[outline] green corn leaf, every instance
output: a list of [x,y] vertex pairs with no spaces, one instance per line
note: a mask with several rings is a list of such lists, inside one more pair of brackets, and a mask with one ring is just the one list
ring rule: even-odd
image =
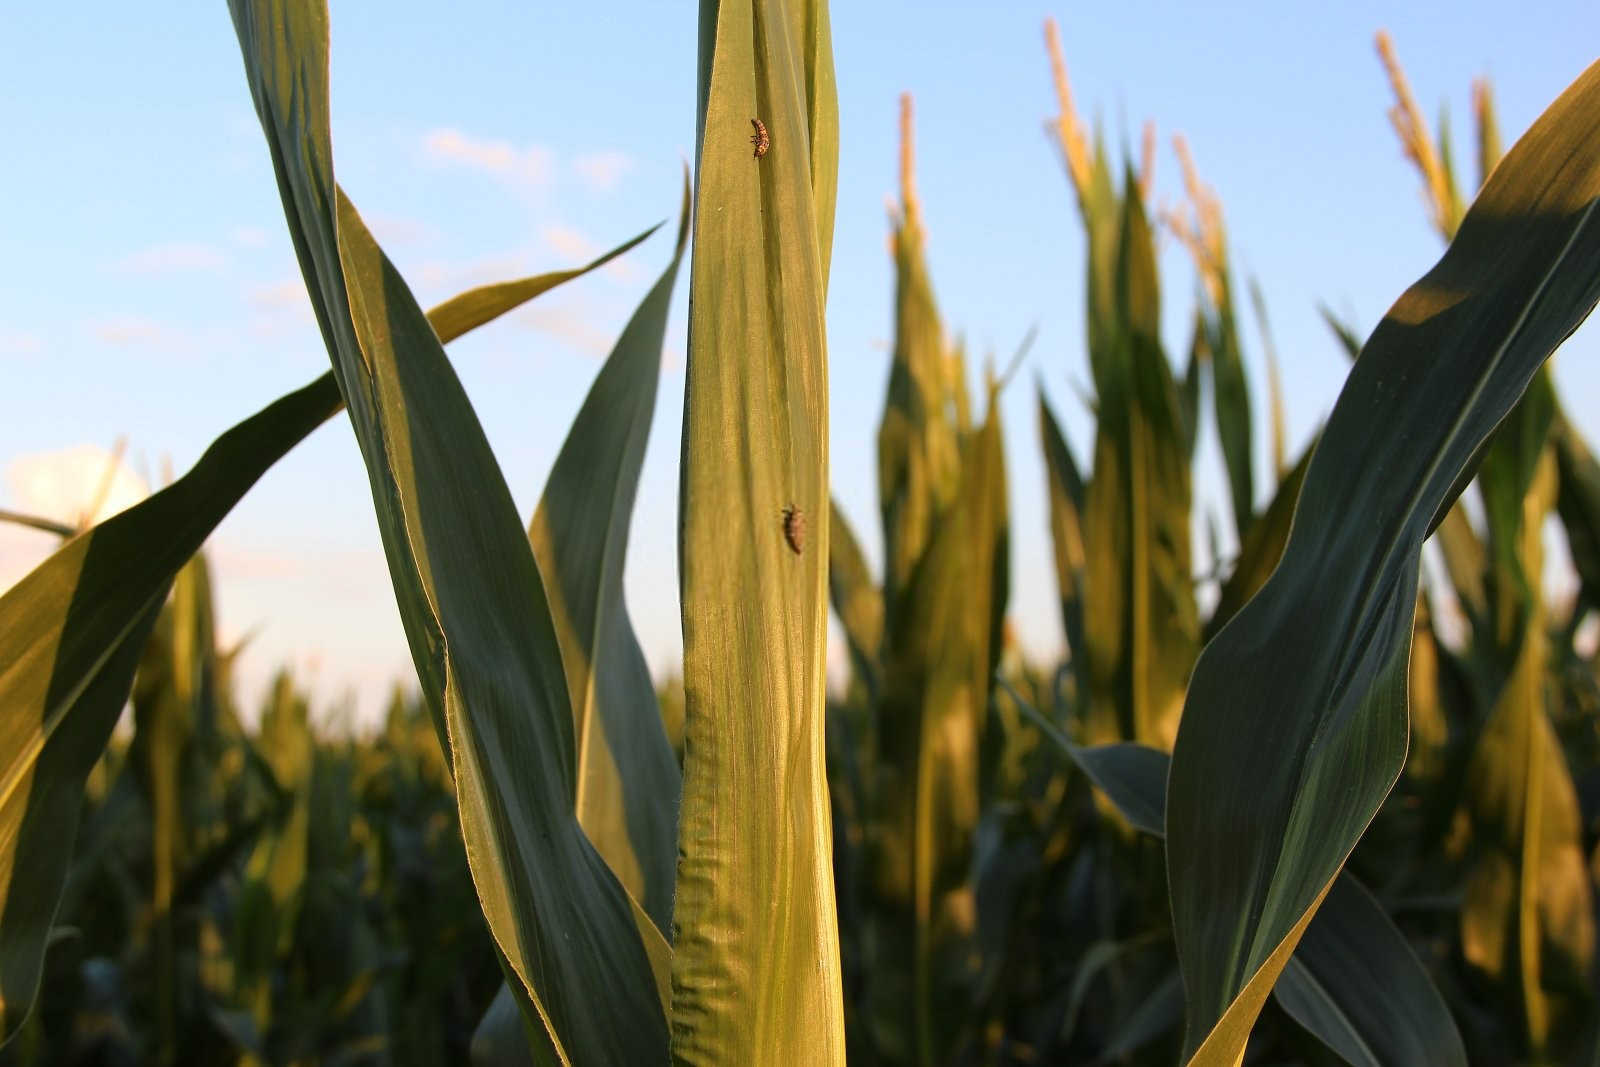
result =
[[1491,87],[1487,79],[1474,82],[1473,100],[1477,131],[1479,188],[1486,184],[1494,168],[1498,164],[1503,152]]
[[850,651],[852,668],[865,685],[870,703],[875,706],[881,693],[881,658],[883,650],[884,610],[882,593],[873,582],[859,543],[835,500],[830,498],[829,570],[830,600],[843,628]]
[[1200,406],[1203,379],[1211,358],[1203,316],[1197,310],[1188,358],[1183,375],[1178,384],[1180,408],[1186,454],[1192,462],[1199,436]]
[[[1458,497],[1465,491],[1481,458],[1481,452],[1464,466],[1462,475],[1447,495],[1448,506],[1442,509],[1442,518],[1429,526],[1434,535],[1459,604],[1464,614],[1476,623],[1484,619],[1487,607],[1485,577],[1488,560],[1484,547]],[[1359,357],[1361,350],[1360,338],[1349,325],[1338,319],[1324,306],[1321,311],[1325,320],[1338,336],[1349,357],[1353,360]]]
[[885,715],[899,718],[898,731],[915,733],[908,783],[913,804],[911,829],[913,1022],[918,1063],[944,1063],[965,1004],[971,1001],[972,917],[975,913],[971,875],[973,843],[979,816],[980,744],[1000,648],[999,620],[1003,613],[1008,583],[1005,469],[997,397],[991,392],[988,418],[963,447],[961,482],[956,498],[942,515],[908,593],[901,632],[895,636],[901,660]]
[[[1110,291],[1114,318],[1092,327],[1090,342],[1096,389],[1097,430],[1092,475],[1085,494],[1084,533],[1087,562],[1084,602],[1085,638],[1090,680],[1090,719],[1094,741],[1131,739],[1165,748],[1172,743],[1188,674],[1198,646],[1199,628],[1190,569],[1190,470],[1177,388],[1159,337],[1159,295],[1153,236],[1131,175],[1121,204],[1115,210],[1118,237],[1111,276],[1090,288]],[[1093,255],[1099,223],[1089,222]]]
[[171,597],[147,646],[132,690],[135,734],[129,750],[150,816],[151,862],[150,896],[154,1002],[160,1059],[171,1063],[176,1049],[177,962],[173,908],[178,872],[186,865],[189,842],[207,828],[208,812],[197,810],[188,780],[190,768],[204,757],[198,744],[214,735],[216,664],[209,571],[203,554],[197,554],[177,573]]
[[[1273,990],[1283,1008],[1311,1033],[1355,1067],[1387,1067],[1396,1063],[1426,1067],[1464,1067],[1467,1061],[1463,1041],[1437,988],[1401,933],[1371,894],[1352,875],[1341,873]],[[1073,744],[1059,727],[1012,692],[1012,698],[1027,717],[1103,791],[1129,823],[1144,833],[1162,837],[1170,756],[1156,749],[1129,743],[1084,747]]]
[[689,229],[689,191],[686,175],[682,219],[673,260],[633,316],[592,385],[552,469],[529,532],[535,556],[548,582],[547,593],[572,697],[577,758],[577,814],[584,831],[622,883],[663,934],[670,933],[676,858],[676,821],[681,782],[677,761],[664,729],[652,679],[627,612],[622,583],[629,528],[655,404],[670,299]]
[[1176,937],[1188,1000],[1187,1054],[1199,1063],[1231,1065],[1238,1059],[1263,1002],[1342,865],[1399,774],[1405,758],[1407,666],[1422,542],[1489,433],[1517,401],[1544,359],[1586,316],[1600,293],[1600,130],[1592,120],[1600,106],[1600,65],[1594,66],[1558,99],[1498,167],[1440,263],[1397,302],[1365,346],[1336,404],[1306,476],[1288,546],[1272,578],[1207,648],[1193,674],[1175,751],[1169,787],[1167,858]]
[[1290,469],[1287,462],[1287,442],[1286,411],[1281,378],[1280,364],[1268,317],[1264,295],[1257,280],[1252,277],[1249,287],[1251,301],[1262,342],[1267,366],[1270,412],[1272,468],[1276,479],[1281,481]]
[[1466,1048],[1444,1001],[1419,959],[1373,895],[1356,878],[1343,874],[1337,878],[1273,990],[1278,1003],[1292,1017],[1353,1067],[1387,1067],[1401,1063],[1423,1067],[1466,1067]]
[[1236,532],[1241,539],[1248,535],[1254,515],[1254,488],[1252,442],[1252,423],[1248,380],[1245,372],[1227,268],[1225,263],[1217,269],[1221,282],[1221,293],[1218,304],[1206,317],[1206,328],[1211,335],[1210,345],[1214,414],[1229,485]]
[[[104,747],[132,685],[134,668],[174,577],[219,523],[265,471],[344,405],[332,372],[274,402],[218,437],[187,474],[141,503],[74,538],[0,598],[0,709],[0,825],[0,1002],[0,1042],[8,1041],[26,1016],[37,988],[41,959],[71,853],[83,781]],[[599,267],[638,242],[646,233],[579,268],[540,275],[503,291],[491,308],[501,315],[537,295]],[[442,341],[458,337],[451,327],[437,329]]]
[[[309,841],[312,815],[311,786],[314,739],[309,728],[307,700],[296,692],[289,674],[280,672],[262,718],[254,746],[270,768],[274,782],[286,795],[288,808],[283,821],[261,836],[245,867],[235,920],[232,956],[235,1006],[250,1015],[258,1032],[266,1032],[272,1021],[273,983],[279,958],[291,950],[307,883]],[[318,811],[319,821],[329,814]]]
[[1590,606],[1600,606],[1600,465],[1575,428],[1563,414],[1558,413],[1551,433],[1558,465],[1558,493],[1556,507],[1566,534],[1572,560],[1582,583],[1582,596]]
[[1460,918],[1462,954],[1470,963],[1500,980],[1521,1016],[1530,1051],[1542,1057],[1556,1016],[1565,1005],[1546,989],[1547,946],[1570,973],[1586,974],[1593,956],[1595,935],[1590,884],[1584,861],[1582,824],[1575,789],[1547,710],[1548,624],[1542,588],[1544,523],[1557,498],[1557,462],[1550,441],[1556,401],[1548,372],[1542,372],[1495,435],[1479,472],[1493,565],[1492,632],[1481,642],[1511,664],[1468,766],[1464,802],[1476,832],[1477,856],[1467,875]]
[[[704,0],[701,11],[697,187],[680,493],[680,574],[684,645],[685,755],[672,973],[672,1047],[677,1063],[842,1063],[844,1034],[824,745],[829,518],[824,300],[838,147],[827,6],[820,2]],[[759,158],[751,150],[752,118],[765,124],[770,146]]]
[[950,357],[924,257],[924,236],[914,200],[905,203],[893,239],[896,265],[895,340],[884,411],[878,433],[879,496],[885,551],[884,596],[890,641],[910,584],[933,536],[939,515],[953,500],[960,477],[960,429],[945,403],[950,394]]
[[320,3],[239,3],[231,4],[253,96],[270,147],[291,232],[368,473],[399,606],[424,692],[451,755],[463,833],[481,905],[505,961],[538,1018],[546,1057],[564,1063],[664,1061],[667,1055],[666,1017],[651,955],[662,958],[666,946],[583,833],[575,814],[576,778],[572,709],[544,586],[511,497],[471,406],[423,313],[333,178],[328,112],[326,11]]
[[441,340],[447,342],[491,321],[552,288],[589,272],[630,250],[656,232],[659,223],[581,267],[531,276],[506,282],[489,284],[465,291],[445,301],[428,312],[428,321]]
[[1205,638],[1208,642],[1265,583],[1278,564],[1289,535],[1301,487],[1315,448],[1314,440],[1293,468],[1282,478],[1272,501],[1242,539],[1234,568],[1222,586],[1218,602],[1205,626]]
[[1041,388],[1039,392],[1039,418],[1041,441],[1045,459],[1051,530],[1061,611],[1069,654],[1080,695],[1087,692],[1088,681],[1083,598],[1085,581],[1086,557],[1082,523],[1085,500],[1085,489],[1075,460]]

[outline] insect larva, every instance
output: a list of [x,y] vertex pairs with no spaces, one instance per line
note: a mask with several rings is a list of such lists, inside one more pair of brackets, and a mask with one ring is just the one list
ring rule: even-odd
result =
[[797,555],[801,554],[804,546],[806,530],[806,521],[804,513],[797,507],[791,505],[783,510],[782,517],[782,528],[785,539],[792,551]]
[[751,122],[755,132],[751,137],[751,142],[754,147],[754,158],[760,158],[766,154],[770,146],[770,141],[767,129],[762,121],[758,118],[752,118]]

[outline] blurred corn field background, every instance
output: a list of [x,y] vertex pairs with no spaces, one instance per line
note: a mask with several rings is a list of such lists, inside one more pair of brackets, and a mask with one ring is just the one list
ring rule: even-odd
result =
[[[1173,142],[1184,199],[1155,203],[1156,128],[1121,152],[1082,119],[1053,22],[1041,53],[1057,98],[1038,102],[1082,225],[1084,335],[1069,366],[1039,359],[1030,335],[982,370],[938,308],[909,95],[900,99],[900,189],[889,214],[893,339],[876,438],[877,514],[849,514],[829,490],[826,307],[836,204],[840,110],[825,0],[701,5],[695,166],[686,177],[672,260],[610,348],[531,515],[520,514],[443,344],[624,256],[653,229],[578,267],[471,289],[424,313],[333,174],[326,8],[314,0],[231,0],[248,82],[331,370],[220,435],[194,468],[143,502],[93,526],[1,513],[61,536],[61,548],[0,598],[0,1065],[180,1063],[312,1064],[1353,1064],[1600,1064],[1596,916],[1600,835],[1600,469],[1546,363],[1600,297],[1600,66],[1590,67],[1512,148],[1502,144],[1489,83],[1475,83],[1467,138],[1425,120],[1390,39],[1377,36],[1400,149],[1415,166],[1443,256],[1372,331],[1323,310],[1352,370],[1317,437],[1292,453],[1263,290],[1235,269],[1223,210],[1198,161],[1227,147]],[[272,463],[342,409],[359,446],[416,673],[368,730],[314,708],[293,673],[243,693],[218,634],[205,538]],[[685,259],[691,300],[679,492],[683,673],[652,680],[621,586],[674,289]],[[1059,664],[1030,660],[1010,618],[1012,496],[1046,499],[1053,575],[1067,652]],[[1195,260],[1192,329],[1178,352],[1163,341],[1160,242],[1175,241]],[[1013,484],[1006,456],[1022,440],[1044,457],[1045,485]],[[1037,426],[1008,436],[1000,396],[1036,390]],[[1221,461],[1222,504],[1195,491],[1206,438]],[[1572,560],[1577,593],[1554,593],[1545,556],[1554,543]],[[1052,408],[1038,375],[1082,383],[1070,408]],[[830,612],[849,654],[827,686]],[[1268,349],[1246,360],[1247,320]]]

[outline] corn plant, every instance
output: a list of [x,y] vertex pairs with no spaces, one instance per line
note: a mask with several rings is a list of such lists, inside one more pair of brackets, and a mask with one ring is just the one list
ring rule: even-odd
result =
[[[139,506],[77,535],[0,599],[0,1035],[26,1063],[43,1054],[29,1016],[55,931],[104,885],[127,886],[133,919],[104,935],[133,945],[155,1026],[137,1043],[87,958],[77,970],[82,1017],[108,1018],[109,1046],[175,1062],[192,1046],[256,1062],[407,1057],[392,1035],[459,1057],[468,1018],[501,986],[471,1042],[482,1062],[657,1063],[1020,1062],[1147,1055],[1233,1065],[1252,1053],[1365,1063],[1465,1063],[1461,1029],[1513,1057],[1586,1048],[1594,904],[1564,748],[1582,751],[1544,699],[1553,671],[1582,731],[1595,671],[1539,589],[1539,528],[1552,509],[1567,521],[1589,611],[1596,601],[1600,469],[1559,412],[1542,365],[1600,297],[1600,65],[1581,76],[1500,161],[1489,107],[1479,109],[1484,185],[1466,208],[1446,161],[1415,150],[1448,251],[1372,331],[1314,448],[1283,474],[1272,501],[1256,509],[1249,402],[1221,213],[1186,165],[1201,296],[1186,371],[1176,374],[1162,344],[1148,166],[1116,166],[1078,121],[1052,33],[1060,116],[1053,126],[1085,228],[1095,451],[1085,471],[1040,403],[1068,662],[1054,677],[1006,653],[1007,487],[994,380],[982,424],[973,425],[962,353],[947,340],[928,276],[906,117],[896,256],[896,340],[878,446],[885,573],[875,583],[829,496],[825,332],[839,135],[826,4],[805,0],[701,4],[693,216],[686,197],[675,253],[594,381],[530,522],[521,517],[442,344],[601,263],[465,293],[425,315],[337,183],[329,124],[327,11],[314,0],[232,0],[246,75],[332,370],[220,436],[193,470]],[[360,448],[422,696],[398,705],[372,747],[320,740],[288,678],[250,739],[220,709],[198,548],[273,461],[342,407]],[[672,287],[693,229],[679,534],[684,661],[680,763],[626,613],[620,581]],[[1210,619],[1200,620],[1189,534],[1192,460],[1208,380],[1241,550]],[[434,949],[472,972],[449,1035],[416,1020],[450,994],[423,962],[385,959],[384,942],[430,943],[406,880],[437,861],[456,917],[472,885],[464,949]],[[1442,871],[1466,887],[1454,935],[1476,985],[1455,985],[1437,957],[1438,916],[1396,924],[1387,892],[1425,888]],[[1471,642],[1454,648],[1418,616],[1423,544],[1436,530]],[[850,694],[828,709],[823,671],[830,590],[857,670]],[[1385,844],[1400,839],[1443,859],[1417,874],[1387,872]],[[129,797],[148,806],[129,850],[109,847]],[[1485,517],[1481,534],[1456,501],[1476,473]],[[132,745],[107,744],[130,692],[137,708]],[[1427,794],[1431,824],[1388,801]],[[92,778],[91,814],[75,856],[74,831]],[[1423,742],[1400,791],[1412,721]]]

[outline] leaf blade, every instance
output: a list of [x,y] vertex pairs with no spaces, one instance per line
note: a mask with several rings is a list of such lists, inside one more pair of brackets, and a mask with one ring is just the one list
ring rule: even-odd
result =
[[[1588,118],[1600,104],[1600,64],[1564,92],[1499,167],[1440,263],[1401,298],[1362,350],[1313,458],[1283,561],[1265,587],[1210,644],[1195,668],[1170,778],[1167,855],[1176,933],[1191,1011],[1185,1051],[1202,1063],[1233,1063],[1273,978],[1401,768],[1406,745],[1406,670],[1422,540],[1481,442],[1511,407],[1545,357],[1593,307],[1600,279],[1600,137]],[[1345,520],[1354,513],[1382,534],[1377,540]]]

